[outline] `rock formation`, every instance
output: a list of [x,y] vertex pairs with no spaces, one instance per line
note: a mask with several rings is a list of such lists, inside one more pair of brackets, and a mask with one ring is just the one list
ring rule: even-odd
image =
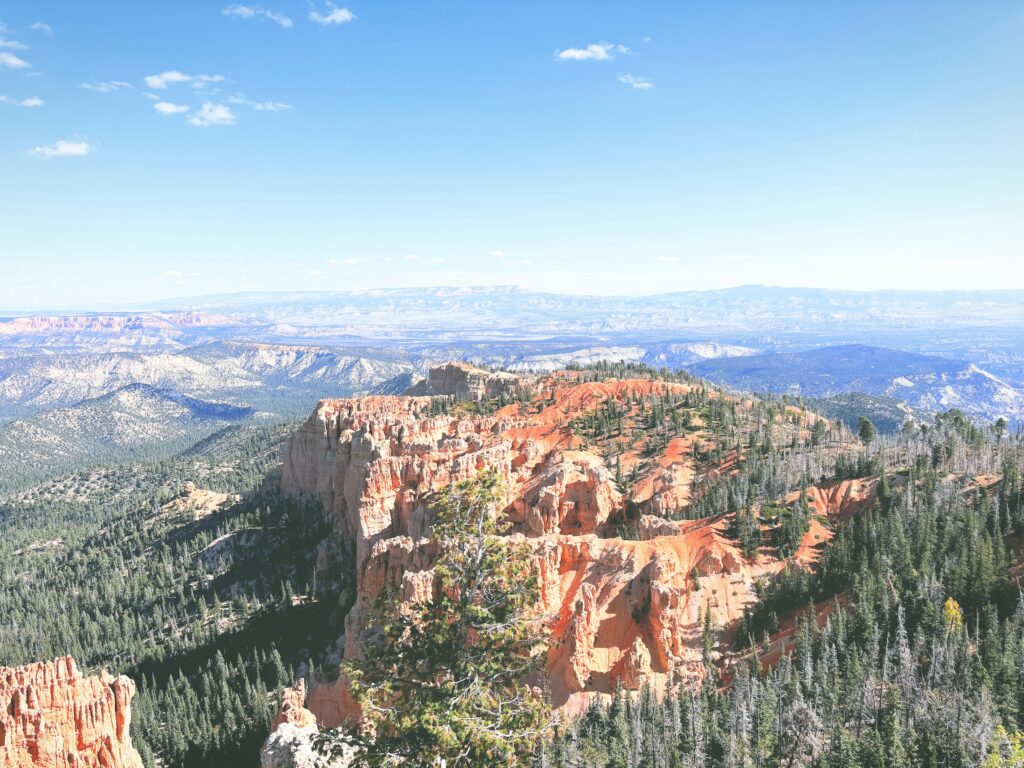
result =
[[306,697],[306,682],[300,678],[294,686],[283,691],[281,709],[271,726],[271,733],[261,750],[261,768],[346,768],[352,756],[340,756],[328,762],[316,752],[313,742],[319,731],[316,717],[305,707]]
[[[618,686],[635,689],[647,682],[660,686],[702,679],[702,618],[709,613],[714,631],[726,639],[756,594],[756,581],[790,566],[767,551],[747,561],[726,533],[730,520],[724,515],[692,521],[666,520],[685,509],[699,484],[734,471],[738,456],[726,451],[717,462],[697,461],[696,450],[714,445],[714,435],[696,419],[685,435],[667,440],[657,456],[624,436],[614,455],[597,450],[575,426],[580,419],[612,404],[632,423],[644,423],[646,402],[670,402],[675,409],[695,385],[648,380],[584,382],[568,372],[543,379],[517,379],[452,364],[437,369],[412,392],[490,400],[513,392],[521,400],[482,416],[484,408],[438,407],[436,400],[422,396],[324,400],[285,448],[282,482],[284,492],[318,498],[333,518],[338,536],[355,543],[356,602],[345,620],[345,658],[359,655],[364,615],[385,583],[400,585],[405,600],[428,596],[431,588],[430,503],[434,492],[492,466],[504,477],[506,494],[504,513],[514,534],[531,543],[540,581],[542,609],[552,634],[546,672],[554,706],[579,712],[593,696],[611,693]],[[355,711],[344,680],[313,685],[307,705],[321,726],[334,727]],[[813,563],[817,543],[831,534],[815,521],[794,562]],[[829,515],[828,503],[841,503],[844,491],[818,491],[815,510]],[[800,431],[789,416],[777,428],[798,430],[777,436],[782,445]],[[628,488],[615,475],[633,473]],[[735,401],[737,412],[750,407],[749,401]],[[701,392],[703,397],[727,398],[726,394]],[[627,524],[633,532],[629,539],[620,536]]]
[[415,384],[402,394],[409,396],[451,396],[459,400],[474,400],[495,399],[500,397],[513,398],[525,391],[529,380],[517,375],[500,372],[489,372],[462,362],[451,362],[431,369],[427,378]]
[[115,678],[106,673],[101,676],[83,677],[71,656],[15,668],[0,668],[0,768],[56,768],[61,765],[79,768],[142,768],[142,760],[132,745],[129,730],[131,714],[130,704],[135,692],[134,682],[125,676]]

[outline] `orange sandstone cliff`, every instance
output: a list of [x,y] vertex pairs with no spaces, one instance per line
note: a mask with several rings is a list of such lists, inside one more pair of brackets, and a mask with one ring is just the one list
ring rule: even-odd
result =
[[131,700],[135,693],[134,683],[125,676],[115,678],[105,673],[99,677],[84,677],[69,656],[50,662],[36,663],[16,668],[0,668],[0,768],[56,768],[62,766],[80,768],[141,768],[142,761],[132,745],[129,733]]
[[[695,520],[677,520],[704,486],[736,470],[737,450],[706,458],[716,439],[697,414],[687,418],[687,428],[666,435],[656,456],[632,440],[653,402],[673,406],[700,385],[647,379],[590,381],[569,372],[537,380],[492,374],[457,363],[436,369],[406,396],[324,400],[284,449],[283,491],[318,498],[334,521],[338,536],[354,542],[356,602],[344,621],[344,654],[347,659],[359,654],[364,615],[386,583],[398,584],[405,599],[429,597],[432,549],[429,538],[429,506],[434,492],[492,466],[504,477],[507,496],[503,512],[514,532],[531,544],[540,578],[542,607],[552,634],[546,669],[554,707],[577,713],[595,696],[623,688],[698,683],[702,676],[702,618],[709,612],[713,631],[726,639],[755,597],[757,580],[815,561],[816,545],[832,534],[816,520],[793,561],[780,560],[767,548],[748,561],[726,534],[730,519],[725,515]],[[355,712],[344,680],[312,685],[305,704],[321,726],[333,727]],[[613,453],[592,443],[578,428],[580,418],[611,407],[626,419]],[[828,515],[871,489],[846,487],[816,489],[807,500],[818,514]],[[805,436],[815,417],[805,413],[803,421],[783,413],[769,429],[779,445],[794,435]],[[458,400],[516,401],[487,413],[485,408],[438,407],[432,395],[454,396]],[[704,398],[730,399],[725,394],[703,391]],[[731,401],[741,414],[751,401]],[[301,709],[304,690],[291,710]]]

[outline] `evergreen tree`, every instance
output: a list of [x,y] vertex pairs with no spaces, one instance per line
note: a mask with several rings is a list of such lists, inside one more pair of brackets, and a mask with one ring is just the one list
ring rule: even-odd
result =
[[366,624],[367,642],[360,657],[345,668],[367,720],[370,735],[333,731],[320,741],[319,750],[338,754],[352,744],[358,749],[357,765],[433,766],[442,758],[450,768],[484,765],[527,766],[537,742],[545,737],[549,720],[545,699],[524,682],[541,660],[544,638],[533,613],[539,594],[527,545],[501,537],[497,506],[504,495],[498,475],[492,469],[447,490],[436,503],[432,533],[438,549],[434,567],[434,599],[420,603],[404,604],[391,589],[383,592]]

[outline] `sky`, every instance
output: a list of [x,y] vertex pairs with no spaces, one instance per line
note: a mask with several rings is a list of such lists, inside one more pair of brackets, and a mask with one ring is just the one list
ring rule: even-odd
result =
[[381,287],[497,284],[576,294],[646,294],[756,283],[863,290],[882,288],[1024,288],[1024,2],[562,2],[268,0],[264,2],[0,0],[0,309],[20,309],[131,302],[247,290],[356,290]]

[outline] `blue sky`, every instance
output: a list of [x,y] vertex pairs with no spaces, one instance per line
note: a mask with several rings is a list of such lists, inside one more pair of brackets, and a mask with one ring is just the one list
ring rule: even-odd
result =
[[755,283],[843,288],[1024,288],[1024,3],[756,2],[415,2],[295,0],[256,2],[0,2],[0,308],[19,308],[133,301],[249,289],[358,289],[385,286],[512,284],[551,292],[639,294]]

